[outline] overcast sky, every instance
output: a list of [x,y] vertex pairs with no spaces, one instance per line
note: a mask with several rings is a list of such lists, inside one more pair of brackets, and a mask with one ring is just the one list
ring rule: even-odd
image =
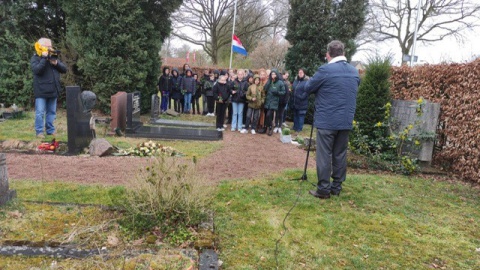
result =
[[[457,41],[453,38],[435,42],[428,45],[422,44],[421,42],[417,42],[416,50],[416,54],[419,58],[419,64],[425,63],[434,64],[445,62],[450,63],[452,62],[459,63],[469,62],[480,56],[480,34],[473,32],[465,33],[465,39],[463,44]],[[401,61],[401,52],[399,44],[392,41],[377,44],[375,48],[378,48],[380,57],[389,54],[393,54],[394,58],[393,65],[399,65]],[[368,56],[375,53],[364,51],[359,51],[352,59],[357,61],[368,62]]]

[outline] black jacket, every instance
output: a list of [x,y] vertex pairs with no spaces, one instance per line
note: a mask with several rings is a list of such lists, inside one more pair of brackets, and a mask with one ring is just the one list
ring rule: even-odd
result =
[[182,94],[180,90],[181,77],[179,75],[178,69],[174,68],[172,70],[172,78],[171,76],[172,85],[171,98],[176,99],[180,99],[182,98]]
[[232,91],[236,91],[236,93],[234,94],[232,94],[232,102],[242,103],[246,103],[246,94],[248,90],[248,80],[247,82],[244,78],[241,82],[237,79],[232,82]]
[[229,98],[231,94],[231,91],[229,86],[228,83],[222,84],[217,81],[213,87],[213,95],[216,101],[222,100],[222,101],[226,102]]
[[57,61],[57,65],[53,66],[47,58],[39,56],[35,54],[30,61],[33,74],[33,78],[34,98],[57,98],[62,89],[60,82],[60,73],[66,73],[67,69],[66,65],[58,59]]
[[164,67],[162,76],[160,77],[157,85],[158,85],[159,92],[160,90],[163,96],[164,95],[169,94],[172,88],[172,82],[170,74],[165,74],[166,69],[168,69],[168,67]]

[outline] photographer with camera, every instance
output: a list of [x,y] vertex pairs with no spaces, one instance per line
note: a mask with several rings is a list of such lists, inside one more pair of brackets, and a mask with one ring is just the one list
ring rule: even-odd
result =
[[55,135],[55,128],[53,123],[56,118],[56,111],[57,99],[61,92],[60,73],[66,73],[67,69],[66,65],[59,60],[58,57],[59,51],[52,49],[52,40],[45,38],[40,38],[35,44],[36,54],[32,56],[30,61],[33,74],[33,83],[35,102],[35,126],[36,136],[39,138],[44,138],[44,125],[47,135]]

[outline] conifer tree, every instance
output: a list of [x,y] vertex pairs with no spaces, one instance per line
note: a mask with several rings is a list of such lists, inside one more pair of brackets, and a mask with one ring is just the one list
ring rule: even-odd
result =
[[156,83],[160,68],[160,62],[159,53],[163,42],[171,30],[170,14],[181,4],[181,0],[166,1],[138,0],[107,0],[103,1],[87,0],[82,1],[66,0],[65,8],[68,16],[67,39],[71,47],[75,49],[78,60],[75,68],[79,73],[81,80],[81,88],[93,91],[97,96],[97,101],[101,110],[108,112],[110,107],[110,97],[118,91],[124,91],[129,92],[140,91],[142,98],[142,108],[145,112],[150,106],[150,96],[156,92]]
[[[289,0],[291,7],[288,21],[286,38],[292,46],[288,50],[285,59],[286,68],[292,72],[292,74],[296,74],[299,68],[305,68],[307,76],[312,76],[321,64],[327,63],[325,57],[328,43],[333,40],[341,40],[345,45],[345,53],[348,61],[355,52],[356,48],[354,40],[364,25],[368,0],[342,0],[338,1],[326,0]],[[312,95],[309,99],[309,108],[305,120],[306,123],[313,123],[313,116],[314,98]]]
[[385,115],[385,107],[386,103],[390,102],[391,97],[390,92],[390,85],[391,65],[388,58],[383,59],[379,57],[375,57],[370,60],[360,84],[357,96],[357,106],[355,115],[355,119],[359,124],[362,130],[363,135],[368,135],[370,139],[375,139],[375,133],[374,135],[375,125],[379,122],[383,122]]
[[287,26],[287,33],[286,38],[292,46],[289,49],[286,56],[286,68],[296,73],[299,68],[306,68],[307,74],[312,75],[320,65],[326,62],[325,57],[328,43],[333,40],[339,40],[346,44],[345,52],[349,60],[354,53],[356,48],[354,40],[363,27],[365,19],[368,0],[343,0],[339,1],[325,0],[290,0],[291,9]]

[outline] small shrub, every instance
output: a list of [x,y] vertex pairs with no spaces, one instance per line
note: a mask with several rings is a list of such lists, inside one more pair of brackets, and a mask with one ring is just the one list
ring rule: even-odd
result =
[[291,130],[289,128],[285,128],[283,129],[282,130],[282,135],[287,136],[291,134]]
[[195,174],[193,163],[186,162],[174,157],[168,157],[164,155],[153,156],[151,164],[141,171],[137,178],[127,187],[124,205],[127,213],[122,225],[136,234],[142,233],[151,230],[155,227],[160,228],[162,234],[177,244],[177,239],[190,239],[188,227],[194,227],[201,222],[206,215],[206,210],[210,200],[209,194],[211,189],[202,178]]

